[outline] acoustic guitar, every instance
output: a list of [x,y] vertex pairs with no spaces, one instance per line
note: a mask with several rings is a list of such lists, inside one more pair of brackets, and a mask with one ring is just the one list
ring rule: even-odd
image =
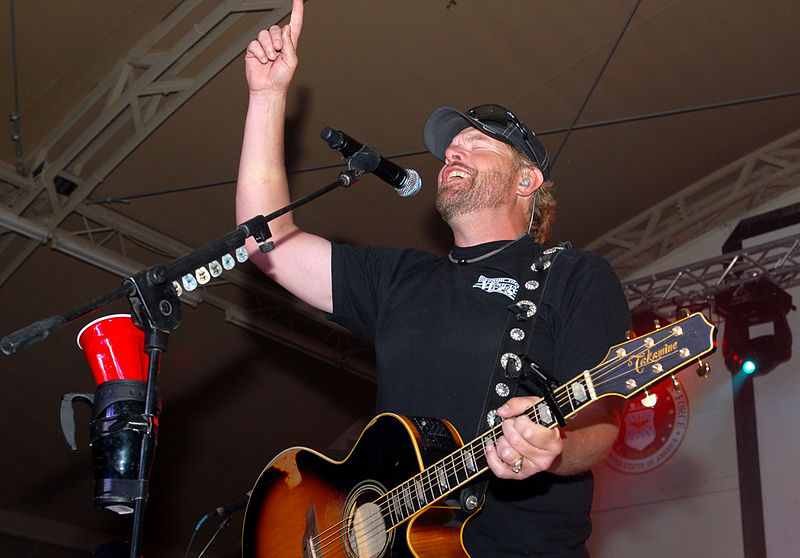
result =
[[[269,462],[255,484],[244,517],[242,549],[244,558],[376,558],[380,557],[459,558],[469,557],[462,543],[462,530],[471,516],[480,509],[480,503],[470,512],[465,512],[457,497],[461,488],[488,469],[483,448],[503,435],[498,425],[465,445],[448,421],[383,413],[370,422],[345,460],[336,461],[303,446],[286,449]],[[612,347],[599,365],[578,375],[553,391],[555,401],[562,416],[567,419],[603,396],[630,397],[644,392],[646,406],[655,403],[647,388],[715,350],[715,328],[698,312],[670,325]],[[530,420],[549,428],[557,426],[556,414],[544,400],[525,411]]]

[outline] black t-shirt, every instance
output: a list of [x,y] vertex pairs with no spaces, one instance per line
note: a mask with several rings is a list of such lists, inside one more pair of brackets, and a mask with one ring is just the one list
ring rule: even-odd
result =
[[[469,264],[457,264],[428,252],[333,244],[333,320],[375,343],[378,370],[377,411],[448,419],[467,441],[483,430],[481,413],[511,304],[527,267],[544,249],[526,236],[492,257]],[[612,345],[624,340],[624,333],[629,327],[629,314],[619,281],[606,261],[592,253],[571,249],[560,254],[550,271],[546,290],[535,322],[530,357],[562,383],[599,363]],[[589,516],[593,481],[590,473],[568,478],[542,473],[524,481],[503,481],[488,474],[491,480],[484,509],[469,521],[464,532],[465,545],[472,558],[512,556],[585,557],[584,543],[591,531]],[[501,247],[505,241],[453,250],[455,259],[471,259]]]

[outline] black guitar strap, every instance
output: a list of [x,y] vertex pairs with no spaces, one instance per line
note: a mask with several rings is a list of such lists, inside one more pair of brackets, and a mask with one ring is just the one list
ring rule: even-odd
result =
[[[550,269],[558,254],[572,245],[568,242],[561,242],[558,246],[547,249],[527,267],[523,277],[524,281],[520,286],[514,303],[508,306],[509,314],[494,367],[476,437],[499,424],[502,420],[495,411],[516,394],[521,380],[535,321],[547,283]],[[459,497],[461,508],[468,512],[474,511],[482,501],[488,485],[488,479],[463,488]]]

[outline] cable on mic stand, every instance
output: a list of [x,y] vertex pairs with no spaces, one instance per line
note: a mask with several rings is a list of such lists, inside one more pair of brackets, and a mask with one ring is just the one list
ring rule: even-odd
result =
[[198,533],[200,528],[205,521],[214,515],[214,512],[209,512],[200,520],[194,529],[191,536],[185,552],[183,558],[188,558],[189,552],[194,541]]
[[222,518],[219,525],[210,539],[198,555],[197,558],[201,558],[224,528],[230,526],[230,521],[236,512],[244,508],[247,504],[253,491],[248,491],[243,497],[224,506],[217,507],[212,511],[206,514],[198,523],[194,529],[183,558],[188,558],[190,550],[202,525],[210,518],[218,516]]

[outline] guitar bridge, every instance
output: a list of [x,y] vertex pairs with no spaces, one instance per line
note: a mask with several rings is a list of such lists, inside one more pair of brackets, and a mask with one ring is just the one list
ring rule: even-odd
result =
[[303,537],[303,542],[302,546],[303,552],[303,558],[317,558],[318,555],[314,547],[314,540],[318,534],[318,528],[315,509],[313,503],[306,511],[305,517],[306,519],[306,528]]

